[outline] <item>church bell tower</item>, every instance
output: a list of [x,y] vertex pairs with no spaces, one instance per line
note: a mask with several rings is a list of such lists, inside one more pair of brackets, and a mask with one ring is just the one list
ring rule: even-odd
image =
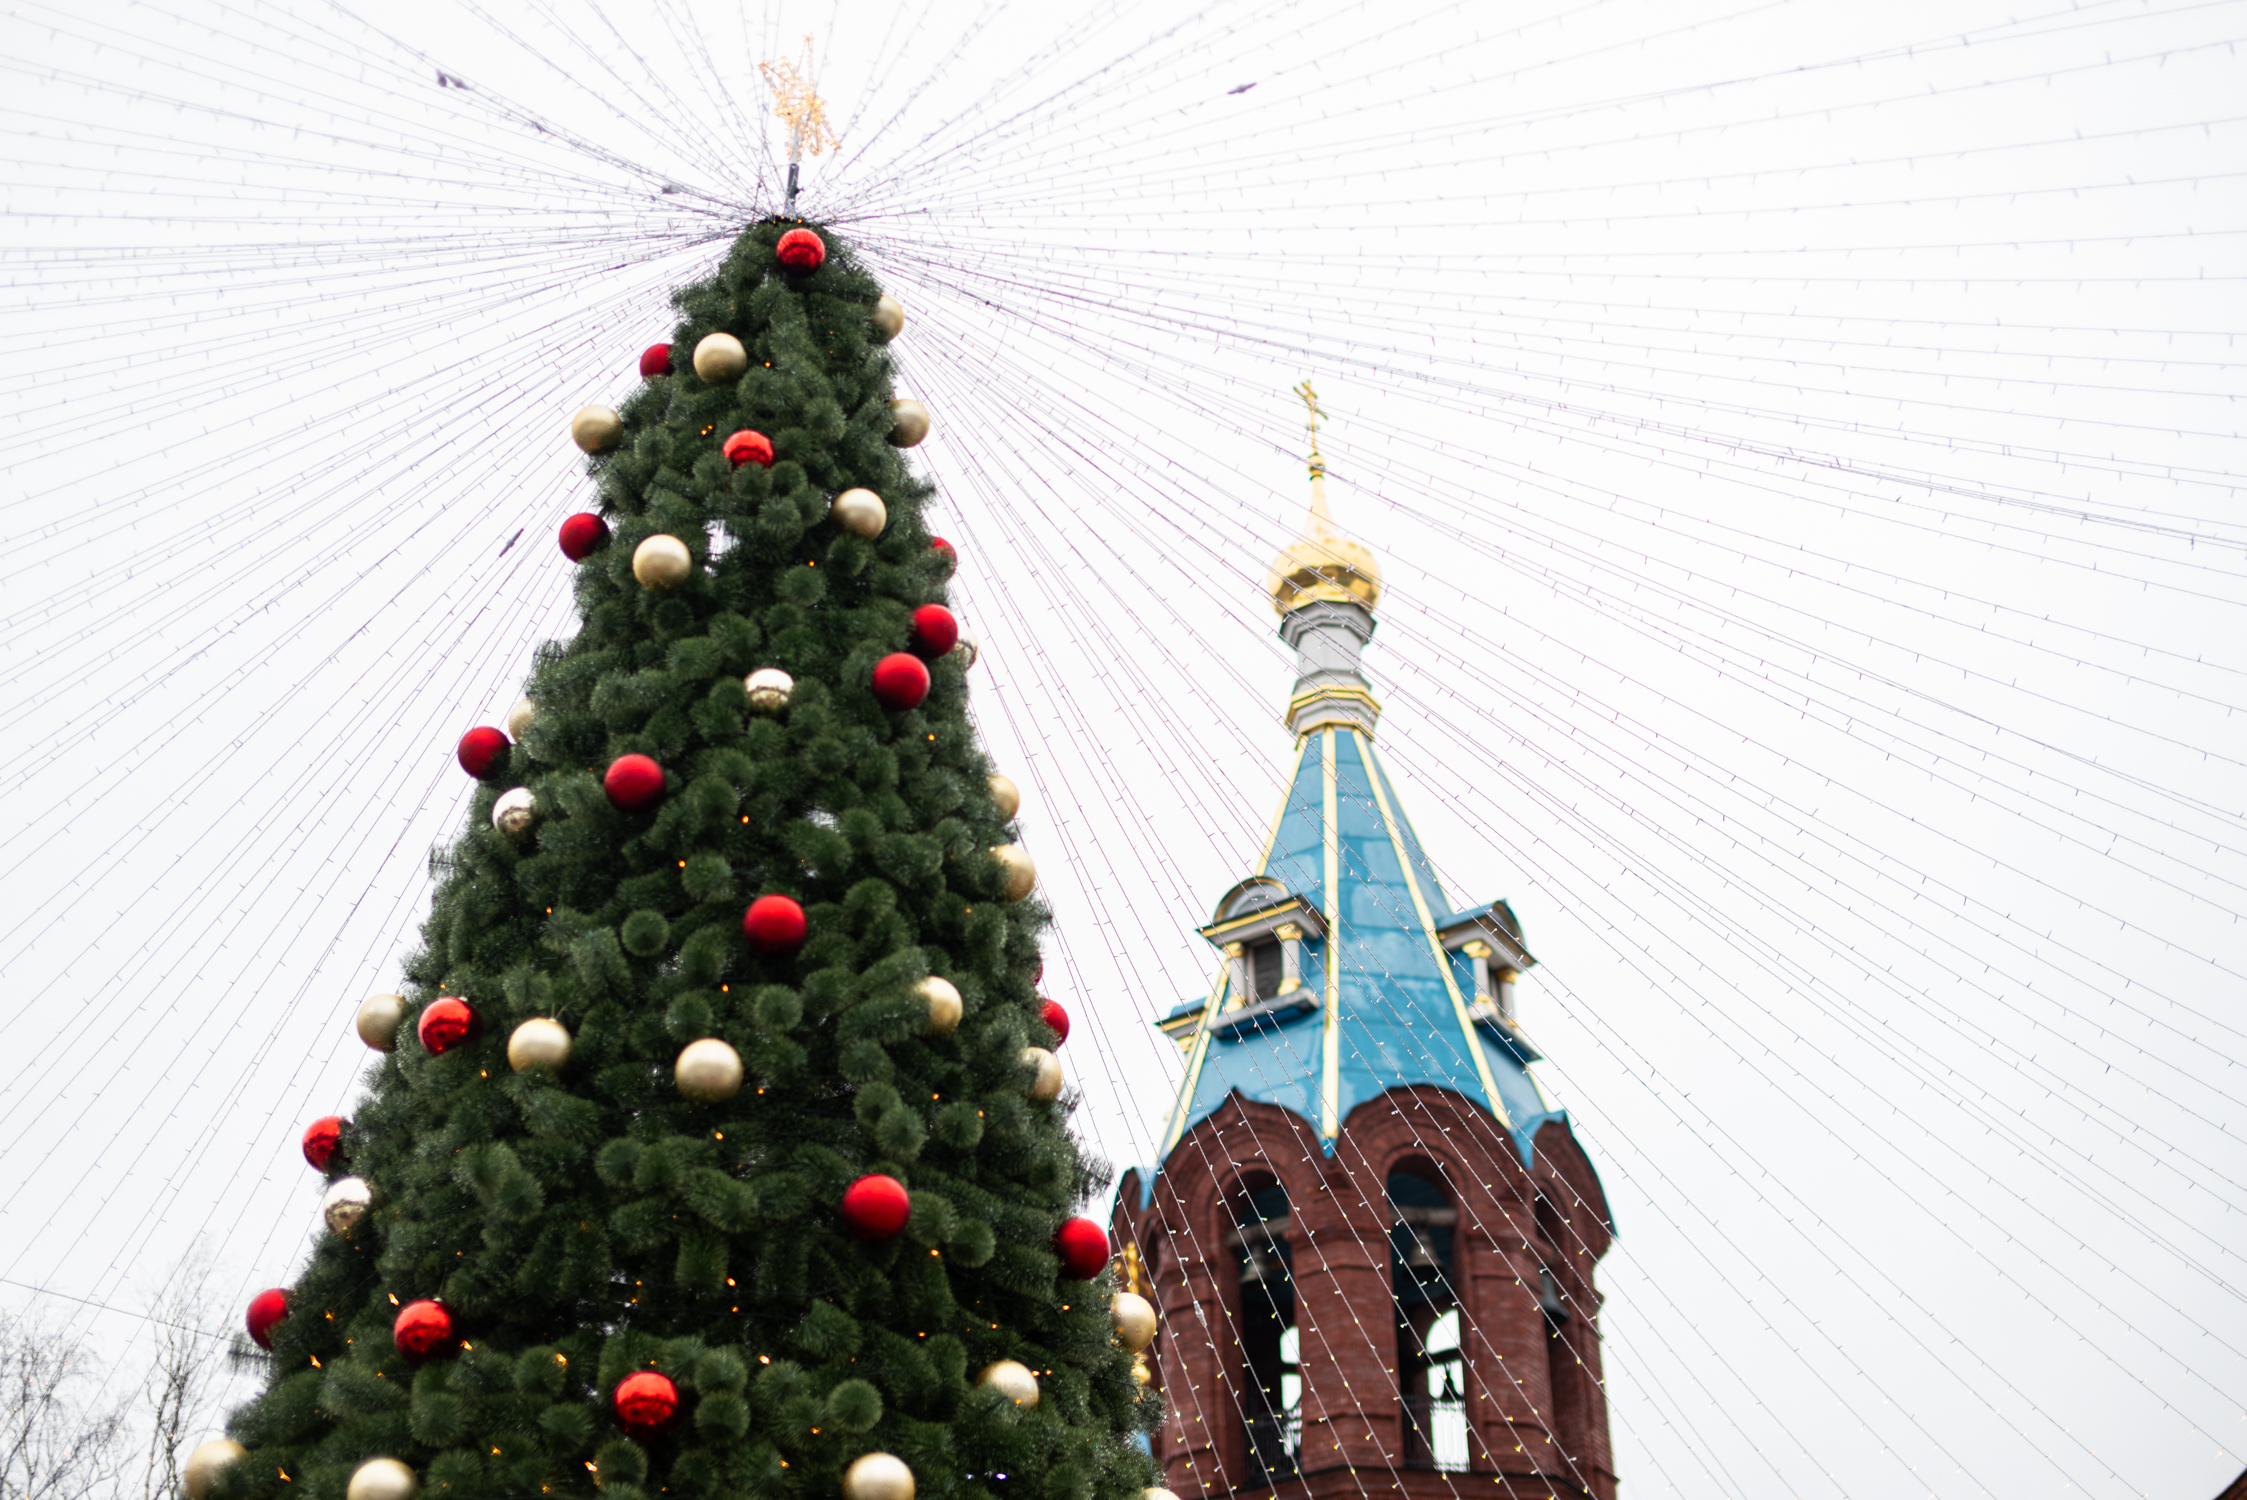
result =
[[1160,1331],[1146,1366],[1169,1411],[1153,1449],[1178,1497],[1529,1496],[1615,1498],[1593,1272],[1614,1234],[1597,1173],[1529,1070],[1539,1056],[1512,1014],[1516,979],[1536,963],[1505,901],[1455,908],[1436,879],[1374,743],[1381,709],[1359,664],[1375,630],[1382,580],[1374,554],[1338,531],[1328,508],[1314,394],[1299,388],[1311,413],[1310,514],[1303,534],[1272,563],[1266,585],[1299,670],[1284,716],[1295,741],[1295,770],[1254,870],[1221,896],[1200,934],[1214,949],[1210,988],[1157,1023],[1182,1049],[1186,1066],[1154,1166],[1124,1176],[1113,1219],[1130,1274],[1159,1309]]

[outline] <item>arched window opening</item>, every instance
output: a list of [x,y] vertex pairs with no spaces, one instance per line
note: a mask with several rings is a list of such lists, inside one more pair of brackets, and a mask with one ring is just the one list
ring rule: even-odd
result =
[[1575,1236],[1567,1218],[1547,1193],[1539,1191],[1536,1201],[1536,1218],[1543,1264],[1539,1268],[1538,1301],[1545,1322],[1548,1388],[1551,1394],[1550,1428],[1565,1457],[1578,1452],[1588,1416],[1583,1379],[1574,1345],[1574,1310],[1568,1288],[1572,1284],[1567,1274]]
[[1386,1186],[1392,1210],[1392,1273],[1397,1325],[1397,1361],[1404,1430],[1404,1460],[1406,1467],[1450,1471],[1465,1470],[1468,1460],[1464,1389],[1463,1329],[1454,1288],[1454,1231],[1458,1215],[1443,1187],[1432,1176],[1411,1170],[1391,1173]]
[[1300,1344],[1288,1241],[1289,1203],[1284,1187],[1273,1184],[1243,1195],[1234,1206],[1235,1227],[1229,1239],[1239,1258],[1243,1411],[1250,1484],[1267,1483],[1296,1474],[1300,1445],[1301,1403]]
[[[1545,1318],[1550,1343],[1558,1345],[1571,1315],[1567,1302],[1562,1275],[1555,1267],[1566,1268],[1569,1250],[1566,1240],[1568,1233],[1565,1219],[1550,1197],[1541,1191],[1537,1194],[1535,1212],[1543,1263],[1540,1268],[1539,1303]],[[1566,1352],[1563,1347],[1552,1350],[1556,1359]]]

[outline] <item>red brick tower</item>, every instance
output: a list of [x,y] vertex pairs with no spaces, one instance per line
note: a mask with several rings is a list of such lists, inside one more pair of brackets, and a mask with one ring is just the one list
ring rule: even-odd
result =
[[1297,737],[1297,770],[1256,873],[1226,893],[1202,934],[1220,953],[1209,995],[1181,1006],[1160,1024],[1186,1051],[1187,1067],[1156,1168],[1124,1177],[1113,1220],[1119,1242],[1135,1248],[1162,1322],[1149,1362],[1170,1411],[1154,1449],[1179,1497],[1427,1495],[1615,1498],[1593,1274],[1614,1233],[1596,1172],[1528,1070],[1538,1056],[1513,1020],[1513,981],[1535,962],[1506,903],[1452,910],[1436,881],[1372,742],[1379,709],[1357,667],[1381,589],[1373,555],[1332,529],[1313,429],[1311,525],[1273,567],[1268,586],[1301,666],[1287,721]]

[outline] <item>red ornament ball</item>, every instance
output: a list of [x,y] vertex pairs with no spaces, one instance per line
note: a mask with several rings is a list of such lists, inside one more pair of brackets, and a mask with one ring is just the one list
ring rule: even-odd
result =
[[656,1371],[640,1371],[624,1378],[615,1389],[613,1403],[620,1422],[634,1435],[651,1434],[668,1424],[677,1414],[680,1402],[676,1386],[669,1378]]
[[724,442],[722,452],[736,469],[745,463],[754,463],[762,467],[770,467],[775,459],[774,447],[768,437],[757,431],[745,429],[732,433]]
[[314,1169],[324,1172],[339,1154],[341,1130],[344,1122],[341,1116],[327,1116],[316,1120],[304,1131],[301,1144],[304,1157]]
[[958,641],[959,627],[956,617],[943,605],[930,603],[920,606],[913,612],[911,650],[925,659],[939,658],[951,651]]
[[910,1213],[910,1196],[903,1184],[888,1175],[873,1174],[858,1179],[843,1194],[840,1207],[844,1225],[856,1238],[871,1242],[882,1242],[893,1238],[904,1229]]
[[875,665],[872,676],[872,691],[883,707],[892,711],[905,711],[918,707],[927,697],[930,687],[930,676],[926,666],[917,656],[901,652],[887,655]]
[[480,1020],[465,1000],[455,997],[441,997],[424,1009],[416,1023],[417,1036],[425,1050],[434,1055],[475,1039],[480,1033]]
[[458,762],[468,774],[480,778],[490,772],[511,744],[502,730],[488,726],[478,726],[466,732],[459,741],[456,751]]
[[578,513],[566,519],[560,528],[559,539],[561,549],[572,561],[581,561],[601,548],[610,537],[610,528],[599,515],[592,513]]
[[1043,1001],[1040,1010],[1040,1019],[1057,1034],[1056,1046],[1065,1043],[1070,1031],[1070,1019],[1067,1011],[1056,1001],[1049,999]]
[[246,1315],[246,1327],[250,1337],[260,1348],[270,1350],[272,1346],[272,1330],[288,1315],[289,1295],[285,1289],[275,1288],[258,1293],[249,1303]]
[[825,261],[827,250],[821,237],[809,229],[798,228],[786,232],[776,244],[776,256],[784,267],[796,271],[809,271],[817,268]]
[[642,810],[660,799],[664,790],[664,774],[660,765],[651,757],[635,753],[622,756],[611,763],[603,778],[604,791],[613,805],[627,811]]
[[1107,1233],[1097,1221],[1083,1217],[1075,1217],[1064,1222],[1057,1230],[1054,1239],[1054,1248],[1061,1261],[1064,1274],[1071,1279],[1091,1280],[1108,1264],[1110,1251]]
[[453,1324],[449,1312],[437,1301],[424,1299],[405,1304],[394,1321],[393,1334],[395,1346],[411,1359],[419,1361],[453,1341]]
[[771,956],[785,957],[793,954],[805,943],[808,927],[804,909],[794,898],[778,894],[767,894],[754,900],[745,912],[742,925],[745,936],[758,952]]
[[952,543],[941,537],[934,537],[931,542],[931,550],[939,554],[943,560],[948,575],[958,568],[958,554]]
[[669,373],[671,366],[671,345],[667,343],[657,343],[644,350],[639,359],[639,372],[643,379],[650,379]]

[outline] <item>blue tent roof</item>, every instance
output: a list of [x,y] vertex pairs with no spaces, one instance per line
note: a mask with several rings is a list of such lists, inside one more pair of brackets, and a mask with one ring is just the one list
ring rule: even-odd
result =
[[1286,1014],[1246,1026],[1225,1019],[1245,999],[1232,993],[1231,965],[1221,965],[1188,1043],[1187,1070],[1164,1130],[1161,1155],[1233,1093],[1289,1109],[1313,1124],[1329,1152],[1352,1108],[1396,1086],[1423,1083],[1448,1088],[1484,1105],[1511,1131],[1527,1161],[1535,1131],[1545,1120],[1566,1117],[1548,1106],[1512,1046],[1469,1012],[1476,995],[1468,959],[1447,949],[1440,932],[1457,920],[1366,732],[1329,724],[1302,736],[1295,772],[1258,871],[1321,918],[1326,936],[1302,939],[1301,972],[1306,1003]]

